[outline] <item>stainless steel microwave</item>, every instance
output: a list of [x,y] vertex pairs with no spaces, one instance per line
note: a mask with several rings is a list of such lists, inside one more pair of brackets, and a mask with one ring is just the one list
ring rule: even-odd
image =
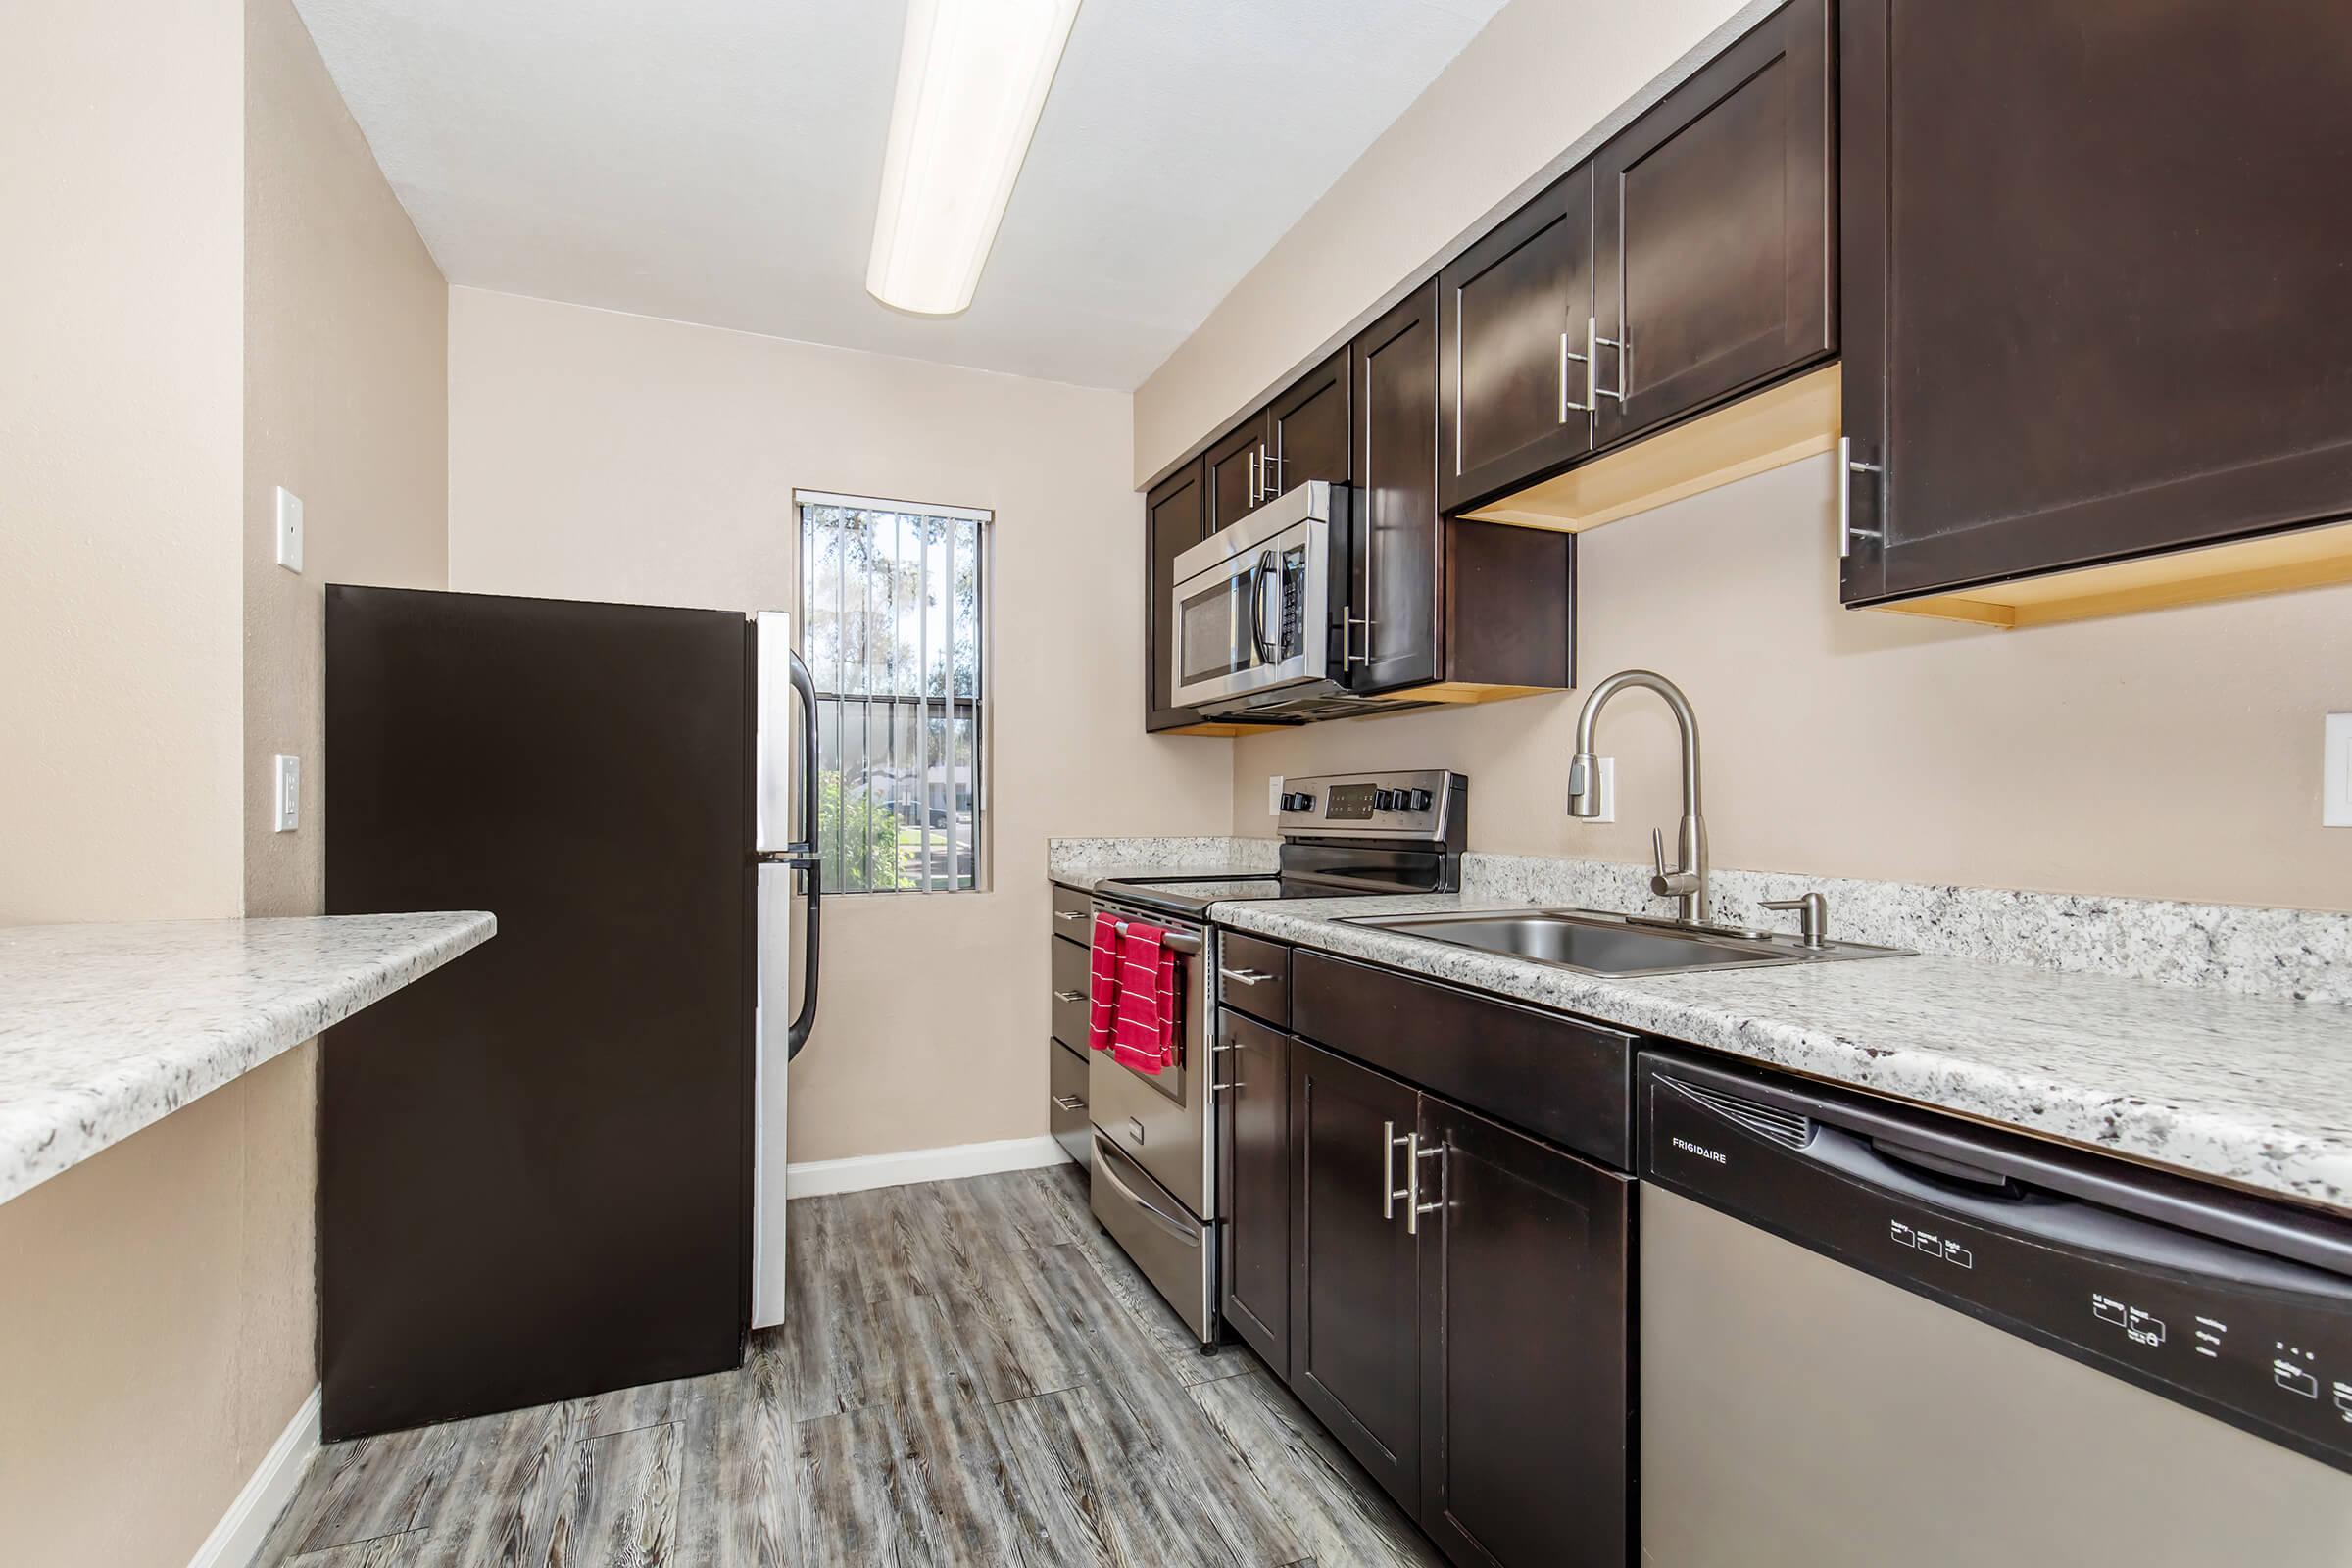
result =
[[1168,606],[1172,691],[1176,705],[1222,712],[1295,699],[1302,688],[1332,689],[1331,647],[1334,540],[1345,540],[1345,491],[1319,479],[1300,484],[1177,557]]

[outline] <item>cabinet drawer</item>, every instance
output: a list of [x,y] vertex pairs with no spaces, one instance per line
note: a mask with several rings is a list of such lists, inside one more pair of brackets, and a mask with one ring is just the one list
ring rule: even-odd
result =
[[1055,1042],[1050,1045],[1050,1131],[1071,1158],[1084,1167],[1090,1167],[1092,1135],[1087,1101],[1090,1068],[1084,1053]]
[[1226,930],[1220,935],[1218,983],[1223,1004],[1284,1028],[1291,1019],[1291,949],[1285,945]]
[[1633,1036],[1308,950],[1295,955],[1294,1032],[1617,1168],[1630,1169]]
[[1082,1053],[1088,1048],[1088,1033],[1091,951],[1087,947],[1074,942],[1054,941],[1052,946],[1052,1028],[1054,1038]]
[[1090,941],[1091,900],[1090,894],[1056,884],[1053,888],[1052,929],[1054,934],[1084,945]]

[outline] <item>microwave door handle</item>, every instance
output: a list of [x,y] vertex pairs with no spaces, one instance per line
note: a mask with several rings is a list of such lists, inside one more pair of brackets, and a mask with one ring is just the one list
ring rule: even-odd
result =
[[1269,550],[1262,553],[1251,573],[1250,609],[1250,632],[1252,647],[1260,663],[1270,665],[1277,662],[1278,651],[1266,637],[1264,631],[1264,602],[1269,581],[1276,568],[1274,553]]

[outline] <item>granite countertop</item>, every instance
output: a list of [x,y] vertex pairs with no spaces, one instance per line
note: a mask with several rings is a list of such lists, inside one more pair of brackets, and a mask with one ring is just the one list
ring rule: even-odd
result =
[[1147,838],[1056,839],[1049,842],[1048,879],[1059,885],[1091,893],[1099,882],[1121,878],[1232,876],[1237,878],[1272,875],[1277,868],[1278,842],[1272,839],[1200,836]]
[[1210,912],[1216,923],[1704,1047],[1837,1083],[2242,1187],[2352,1213],[2352,1006],[2236,995],[2114,976],[1928,956],[1613,980],[1341,921],[1339,916],[1501,907],[1508,900],[1434,896],[1218,903]]
[[0,927],[0,1202],[14,1198],[303,1042],[485,941],[497,928],[490,913],[463,911],[330,917],[172,921]]

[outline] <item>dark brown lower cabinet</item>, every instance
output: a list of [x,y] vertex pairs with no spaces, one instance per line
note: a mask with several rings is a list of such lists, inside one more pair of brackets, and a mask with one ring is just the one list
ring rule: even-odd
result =
[[1426,1189],[1435,1176],[1442,1209],[1421,1216],[1418,1252],[1422,1457],[1419,1514],[1423,1527],[1457,1564],[1625,1568],[1633,1534],[1629,1482],[1632,1388],[1628,1303],[1633,1178],[1557,1151],[1434,1097],[1422,1096],[1418,1123]]
[[1282,1032],[1227,1009],[1220,1012],[1214,1081],[1229,1086],[1219,1092],[1221,1191],[1225,1196],[1222,1266],[1225,1319],[1279,1376],[1288,1376],[1291,1270],[1290,1136],[1290,1041]]
[[1539,1141],[1295,1037],[1284,1042],[1290,1057],[1291,1169],[1290,1385],[1300,1399],[1418,1521],[1451,1560],[1470,1568],[1626,1568],[1632,1548],[1631,1177]]
[[1420,1097],[1406,1084],[1296,1041],[1291,1050],[1293,1275],[1291,1297],[1290,1385],[1298,1396],[1402,1506],[1417,1506],[1421,1461],[1417,1238],[1408,1230],[1404,1200],[1390,1197],[1405,1187],[1403,1167]]

